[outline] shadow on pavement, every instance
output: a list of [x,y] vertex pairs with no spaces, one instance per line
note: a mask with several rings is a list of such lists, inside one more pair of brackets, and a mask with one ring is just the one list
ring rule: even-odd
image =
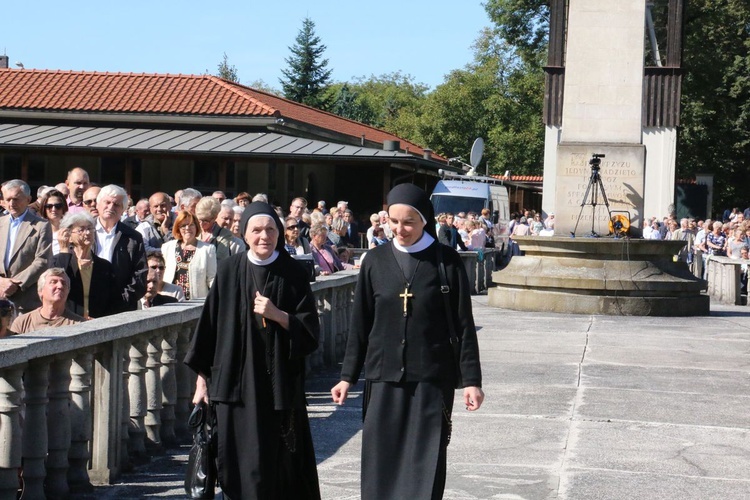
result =
[[362,426],[362,413],[361,415],[363,381],[359,382],[350,393],[346,403],[341,406],[335,405],[332,401],[330,390],[340,379],[340,366],[317,371],[308,377],[306,390],[308,406],[308,412],[317,461],[319,464],[334,455],[344,445],[358,433]]

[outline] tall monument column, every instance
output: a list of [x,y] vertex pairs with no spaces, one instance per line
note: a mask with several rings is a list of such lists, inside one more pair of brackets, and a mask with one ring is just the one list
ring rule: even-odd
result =
[[[561,135],[557,146],[554,178],[554,210],[556,214],[556,233],[560,235],[571,234],[579,220],[578,234],[590,233],[592,229],[600,235],[607,235],[609,220],[602,193],[594,201],[591,190],[585,197],[591,174],[589,161],[594,153],[606,155],[601,161],[600,178],[612,212],[629,214],[632,230],[630,235],[637,235],[642,223],[645,163],[645,149],[642,143],[642,101],[643,97],[645,0],[570,0],[568,11]],[[584,203],[597,202],[596,210],[590,206],[580,207]],[[545,171],[545,180],[553,173]]]

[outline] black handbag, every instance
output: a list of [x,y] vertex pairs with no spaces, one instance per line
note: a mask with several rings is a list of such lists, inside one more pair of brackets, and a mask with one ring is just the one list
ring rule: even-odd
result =
[[213,499],[215,495],[215,490],[217,478],[216,455],[216,419],[213,405],[202,402],[196,404],[187,422],[193,433],[193,443],[190,451],[184,486],[188,499]]
[[450,343],[452,348],[455,368],[456,380],[456,388],[463,388],[463,382],[460,363],[461,345],[461,338],[457,336],[450,299],[450,287],[448,283],[446,270],[443,258],[442,244],[438,243],[437,248],[438,264],[438,268],[441,285],[441,294],[443,298],[448,324],[450,336]]

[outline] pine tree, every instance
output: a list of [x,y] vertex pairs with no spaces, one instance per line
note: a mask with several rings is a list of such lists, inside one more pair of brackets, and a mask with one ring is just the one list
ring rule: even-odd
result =
[[295,45],[289,48],[292,54],[289,58],[285,59],[290,68],[282,71],[285,78],[279,80],[285,97],[304,104],[321,109],[327,109],[330,104],[326,96],[326,90],[329,85],[332,70],[326,68],[328,64],[328,59],[321,59],[326,47],[315,33],[315,23],[309,18],[305,18],[301,29],[297,36]]

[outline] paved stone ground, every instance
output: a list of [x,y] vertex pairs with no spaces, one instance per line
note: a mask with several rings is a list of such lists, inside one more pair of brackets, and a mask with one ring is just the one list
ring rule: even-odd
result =
[[[449,448],[449,474],[445,499],[584,499],[748,499],[750,490],[750,307],[713,306],[710,318],[646,318],[547,314],[507,311],[487,307],[487,296],[474,297],[487,400],[481,411],[469,414],[456,405],[453,438]],[[323,499],[354,499],[359,498],[360,392],[343,407],[331,405],[328,391],[337,378],[335,369],[312,376],[309,386],[310,411]],[[90,498],[182,498],[181,479],[187,447],[178,453],[165,456],[125,477],[120,484],[98,488]]]

